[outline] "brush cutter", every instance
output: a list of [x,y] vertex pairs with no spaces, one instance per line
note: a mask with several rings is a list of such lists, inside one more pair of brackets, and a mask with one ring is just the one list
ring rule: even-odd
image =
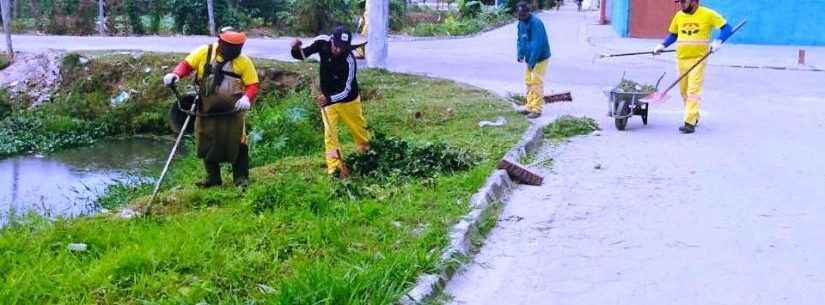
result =
[[[643,102],[648,103],[653,103],[655,104],[664,102],[667,98],[667,93],[680,83],[692,71],[706,60],[710,55],[714,53],[719,50],[709,50],[705,55],[685,72],[675,81],[668,87],[663,91],[659,92],[659,91],[652,93],[648,96],[642,99]],[[747,20],[742,20],[733,30],[730,36],[726,39],[721,42],[723,43],[737,32],[746,24]]]
[[[151,215],[151,210],[163,181],[168,171],[172,161],[177,151],[177,149],[184,135],[196,109],[197,103],[192,103],[192,104],[177,137],[159,178],[155,186],[150,200],[145,210],[147,215]],[[175,95],[179,103],[182,98],[176,86],[173,84],[169,86]]]

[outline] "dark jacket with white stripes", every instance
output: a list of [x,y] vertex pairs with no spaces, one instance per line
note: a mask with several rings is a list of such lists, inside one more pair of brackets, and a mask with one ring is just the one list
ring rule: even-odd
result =
[[296,59],[302,60],[316,53],[320,55],[320,87],[329,104],[350,102],[359,97],[359,89],[356,77],[357,66],[355,57],[349,50],[344,54],[338,57],[333,57],[331,50],[331,42],[328,40],[316,40],[313,44],[305,48],[296,47],[291,50],[292,56]]

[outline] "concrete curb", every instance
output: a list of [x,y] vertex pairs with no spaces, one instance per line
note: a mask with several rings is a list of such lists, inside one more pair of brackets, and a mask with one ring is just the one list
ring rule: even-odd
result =
[[[453,276],[460,265],[465,261],[461,258],[470,257],[471,251],[472,237],[484,215],[497,202],[505,200],[516,185],[504,170],[495,170],[487,179],[484,186],[470,198],[471,211],[449,230],[449,244],[444,250],[439,260],[438,274],[423,274],[419,276],[414,287],[407,292],[397,303],[405,305],[416,305],[435,295]],[[538,150],[542,143],[544,125],[531,123],[518,144],[506,153],[504,157],[517,161]]]

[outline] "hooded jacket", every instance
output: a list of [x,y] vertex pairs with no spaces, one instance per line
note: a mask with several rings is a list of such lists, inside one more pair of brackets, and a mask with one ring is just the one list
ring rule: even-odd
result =
[[536,64],[551,57],[549,41],[545,28],[541,20],[531,14],[525,21],[519,21],[518,25],[517,52],[519,61],[526,61],[530,69],[534,68]]

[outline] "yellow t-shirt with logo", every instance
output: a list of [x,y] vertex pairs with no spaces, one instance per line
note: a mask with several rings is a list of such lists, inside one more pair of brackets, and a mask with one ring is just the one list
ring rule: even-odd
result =
[[[252,60],[247,56],[242,54],[232,61],[231,68],[231,72],[241,76],[241,79],[244,86],[255,84],[260,82]],[[199,80],[203,78],[205,61],[207,60],[208,45],[204,45],[190,53],[184,60],[195,70],[197,79]],[[212,57],[217,62],[222,62],[223,58],[217,54],[218,43],[214,43],[212,46]],[[225,68],[225,72],[230,70]]]
[[669,29],[671,33],[677,34],[677,59],[688,59],[702,57],[708,53],[712,30],[720,28],[726,24],[726,20],[714,10],[700,6],[693,14],[689,14],[679,11],[672,19]]

